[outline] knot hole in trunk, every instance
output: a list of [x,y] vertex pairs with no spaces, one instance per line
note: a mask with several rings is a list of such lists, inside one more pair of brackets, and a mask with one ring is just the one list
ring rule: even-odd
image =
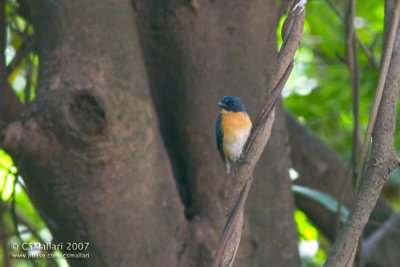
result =
[[104,134],[106,129],[106,117],[105,113],[104,106],[97,97],[88,92],[75,92],[70,99],[69,108],[69,122],[82,134],[89,136],[99,136]]

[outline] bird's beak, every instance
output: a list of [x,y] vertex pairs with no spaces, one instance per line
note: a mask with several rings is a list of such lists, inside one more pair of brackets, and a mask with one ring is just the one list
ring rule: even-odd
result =
[[219,102],[216,104],[222,108],[225,108],[226,110],[227,107],[224,103],[220,102]]

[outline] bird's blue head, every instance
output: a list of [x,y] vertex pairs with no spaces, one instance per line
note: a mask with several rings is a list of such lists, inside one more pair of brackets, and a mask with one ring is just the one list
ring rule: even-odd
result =
[[243,102],[238,97],[232,96],[225,96],[218,102],[218,106],[219,106],[223,109],[230,112],[245,112],[245,107]]

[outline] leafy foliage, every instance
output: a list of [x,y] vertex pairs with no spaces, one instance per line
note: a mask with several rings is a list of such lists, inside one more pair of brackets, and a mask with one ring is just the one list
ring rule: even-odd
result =
[[329,210],[335,213],[336,213],[339,208],[340,207],[341,222],[345,222],[346,221],[349,214],[349,210],[345,207],[341,207],[338,201],[330,196],[326,194],[316,190],[302,186],[298,185],[292,185],[292,190],[294,193],[308,198],[319,203]]
[[[306,125],[310,128],[332,148],[350,162],[351,157],[353,138],[352,92],[349,69],[345,61],[346,57],[346,26],[343,20],[347,1],[321,0],[313,0],[308,3],[306,20],[302,44],[296,55],[294,69],[283,93],[285,106],[290,111],[297,116],[300,122]],[[358,43],[357,47],[360,79],[360,140],[362,140],[366,129],[378,79],[382,45],[384,13],[384,6],[382,1],[378,0],[357,1],[356,16],[354,22],[357,36],[373,57],[372,61]],[[384,191],[385,197],[398,209],[400,205],[400,171],[395,171]],[[301,238],[304,239],[304,232],[312,226],[302,223],[297,212],[295,216]],[[313,260],[303,256],[303,262],[305,266],[320,266],[315,255]],[[324,199],[318,193],[300,190],[310,198]],[[400,134],[397,130],[394,147],[399,148],[400,140]],[[336,199],[329,200],[325,198],[325,204],[335,205]],[[332,5],[340,12],[341,17],[336,13]]]
[[[351,155],[351,149],[353,125],[352,110],[352,97],[348,67],[343,61],[346,55],[345,25],[325,1],[311,1],[308,6],[304,38],[302,46],[298,52],[293,74],[287,85],[285,101],[285,106],[294,113],[321,138],[344,157],[349,159]],[[366,45],[373,54],[376,62],[380,61],[381,42],[383,29],[383,6],[381,1],[374,0],[366,2],[359,3],[357,11],[356,22],[357,34],[362,42]],[[360,111],[361,129],[364,131],[368,122],[369,112],[378,78],[379,70],[371,65],[362,49],[358,45],[361,96],[360,103]]]
[[314,227],[307,217],[306,214],[299,210],[296,210],[294,216],[300,238],[299,243],[299,251],[302,258],[303,266],[306,267],[317,267],[322,265],[327,256],[325,251],[328,250],[323,246],[326,242],[323,238],[319,233],[318,229]]
[[[40,253],[48,253],[47,251],[35,250],[23,250],[20,245],[17,249],[11,244],[17,244],[39,242],[43,243],[50,242],[52,238],[44,222],[33,206],[28,196],[21,176],[20,176],[13,160],[5,151],[0,150],[0,235],[1,239],[0,246],[0,261],[2,266],[67,266],[66,261],[60,258],[51,260],[23,260],[13,259],[13,255],[28,255]],[[22,103],[26,103],[34,99],[37,84],[39,59],[32,49],[32,40],[34,31],[28,20],[21,15],[19,3],[14,0],[8,0],[5,5],[6,25],[5,31],[6,35],[6,44],[5,51],[8,81],[9,84]]]
[[[309,127],[330,146],[346,159],[350,159],[351,153],[353,125],[352,108],[352,95],[348,67],[343,61],[346,52],[345,33],[345,25],[326,0],[311,0],[308,4],[303,42],[297,53],[293,72],[283,93],[286,108],[296,115],[300,121]],[[1,238],[0,249],[0,260],[5,267],[10,254],[15,252],[7,244],[20,241],[20,237],[24,242],[51,241],[51,236],[44,223],[31,203],[25,190],[23,182],[10,156],[0,149],[0,234]],[[38,76],[39,59],[32,48],[33,28],[26,16],[21,15],[20,6],[16,0],[7,0],[5,11],[7,22],[7,45],[5,50],[9,84],[22,102],[26,103],[34,99]],[[354,24],[359,38],[373,56],[375,62],[379,65],[382,45],[384,12],[382,0],[358,1],[356,17]],[[369,112],[378,78],[378,70],[358,44],[360,79],[360,108],[361,138],[368,123]],[[312,254],[302,254],[305,266],[320,266],[325,258],[327,243],[303,213],[297,210],[294,215],[300,235],[299,246],[301,252],[306,243],[314,249]],[[385,193],[394,206],[400,209],[400,171],[394,172]],[[67,265],[63,260],[40,262],[42,261],[22,261],[12,260],[12,266],[40,266]],[[327,198],[317,193],[303,188],[302,193],[321,201],[328,207],[335,206],[336,200]],[[333,1],[344,15],[345,0]],[[400,134],[398,131],[394,144],[398,148],[400,144]]]
[[[327,1],[313,0],[307,5],[307,14],[302,45],[297,53],[293,73],[286,86],[284,93],[284,99],[285,107],[297,116],[299,120],[310,128],[331,147],[337,151],[344,159],[350,160],[351,154],[353,126],[352,103],[352,91],[350,81],[349,69],[344,61],[346,57],[345,23],[334,11]],[[377,66],[371,63],[363,49],[357,44],[358,59],[360,76],[360,117],[361,141],[366,129],[379,75],[379,65],[381,53],[383,33],[384,7],[382,1],[378,0],[364,1],[358,1],[354,26],[358,37],[372,55]],[[399,190],[400,186],[400,172],[394,172],[386,189],[387,195],[394,205],[398,206],[400,195]],[[345,13],[345,1],[332,1],[341,14]],[[397,131],[395,139],[395,147],[399,149],[400,141],[400,132]]]

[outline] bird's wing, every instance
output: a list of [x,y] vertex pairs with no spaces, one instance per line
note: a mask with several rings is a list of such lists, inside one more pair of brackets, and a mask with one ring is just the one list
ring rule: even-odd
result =
[[222,122],[222,116],[220,113],[217,118],[216,127],[216,136],[217,148],[223,161],[225,162],[225,158],[223,152],[223,134],[221,126]]

